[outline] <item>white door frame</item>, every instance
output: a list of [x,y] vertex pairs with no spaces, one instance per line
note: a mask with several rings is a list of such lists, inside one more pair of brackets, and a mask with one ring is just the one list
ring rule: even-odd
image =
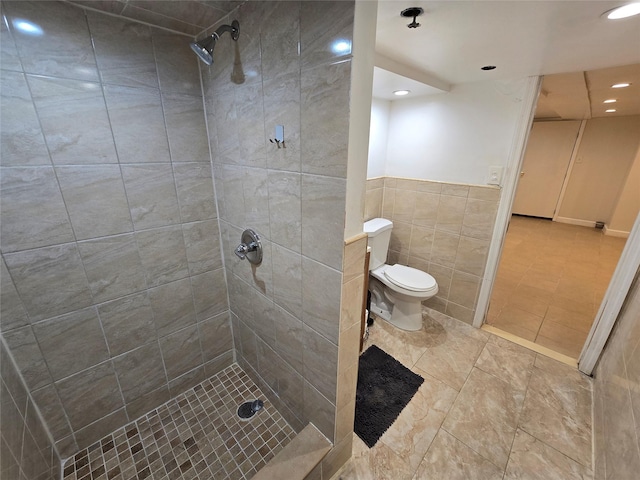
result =
[[515,134],[507,161],[499,206],[497,211],[495,224],[489,248],[486,267],[481,285],[473,323],[476,328],[480,328],[484,322],[488,308],[493,286],[496,276],[508,225],[511,217],[511,210],[515,197],[516,189],[524,157],[526,146],[533,121],[537,102],[542,83],[542,77],[528,77],[524,97],[521,102],[522,106],[516,127]]
[[[511,212],[528,137],[534,117],[537,100],[542,82],[542,77],[529,77],[525,93],[513,143],[507,160],[505,180],[502,189],[502,193],[488,255],[487,263],[472,325],[479,329],[484,322],[497,272]],[[640,213],[633,227],[592,326],[580,356],[578,364],[579,370],[586,374],[591,375],[608,339],[631,285],[640,267]]]
[[579,370],[588,375],[592,373],[608,339],[634,279],[640,268],[640,214],[638,214],[606,292],[579,358],[578,365]]

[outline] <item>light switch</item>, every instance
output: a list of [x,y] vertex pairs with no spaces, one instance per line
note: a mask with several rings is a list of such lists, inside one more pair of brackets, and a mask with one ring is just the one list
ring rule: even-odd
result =
[[487,184],[492,185],[500,185],[502,179],[503,167],[499,166],[493,166],[489,167],[489,178],[487,182]]

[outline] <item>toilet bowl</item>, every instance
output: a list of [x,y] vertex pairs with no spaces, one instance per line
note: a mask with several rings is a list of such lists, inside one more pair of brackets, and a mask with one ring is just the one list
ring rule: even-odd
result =
[[432,297],[438,293],[438,286],[436,280],[429,274],[417,269],[399,264],[391,265],[384,263],[386,259],[392,226],[392,222],[386,219],[377,218],[365,223],[364,230],[368,234],[371,251],[369,289],[371,293],[370,311],[399,328],[411,331],[422,329],[422,302]]

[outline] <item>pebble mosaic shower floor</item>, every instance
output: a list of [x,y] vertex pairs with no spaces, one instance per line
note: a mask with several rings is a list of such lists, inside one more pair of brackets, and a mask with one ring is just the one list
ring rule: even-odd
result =
[[[122,480],[145,479],[162,480],[203,479],[249,479],[295,436],[295,432],[239,366],[235,364],[207,380],[76,454],[65,463],[63,480]],[[242,402],[257,398],[265,400],[264,408],[249,420],[240,420],[235,412]]]

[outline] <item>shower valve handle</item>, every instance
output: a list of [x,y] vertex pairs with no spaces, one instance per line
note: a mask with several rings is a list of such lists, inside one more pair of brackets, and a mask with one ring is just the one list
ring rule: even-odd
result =
[[258,246],[255,242],[252,242],[248,244],[242,243],[236,247],[235,252],[235,253],[239,258],[243,259],[245,258],[247,253],[252,252],[257,250]]
[[262,247],[259,236],[252,229],[247,229],[242,233],[241,242],[235,249],[234,253],[241,259],[246,259],[251,263],[257,265],[261,263],[262,259]]

